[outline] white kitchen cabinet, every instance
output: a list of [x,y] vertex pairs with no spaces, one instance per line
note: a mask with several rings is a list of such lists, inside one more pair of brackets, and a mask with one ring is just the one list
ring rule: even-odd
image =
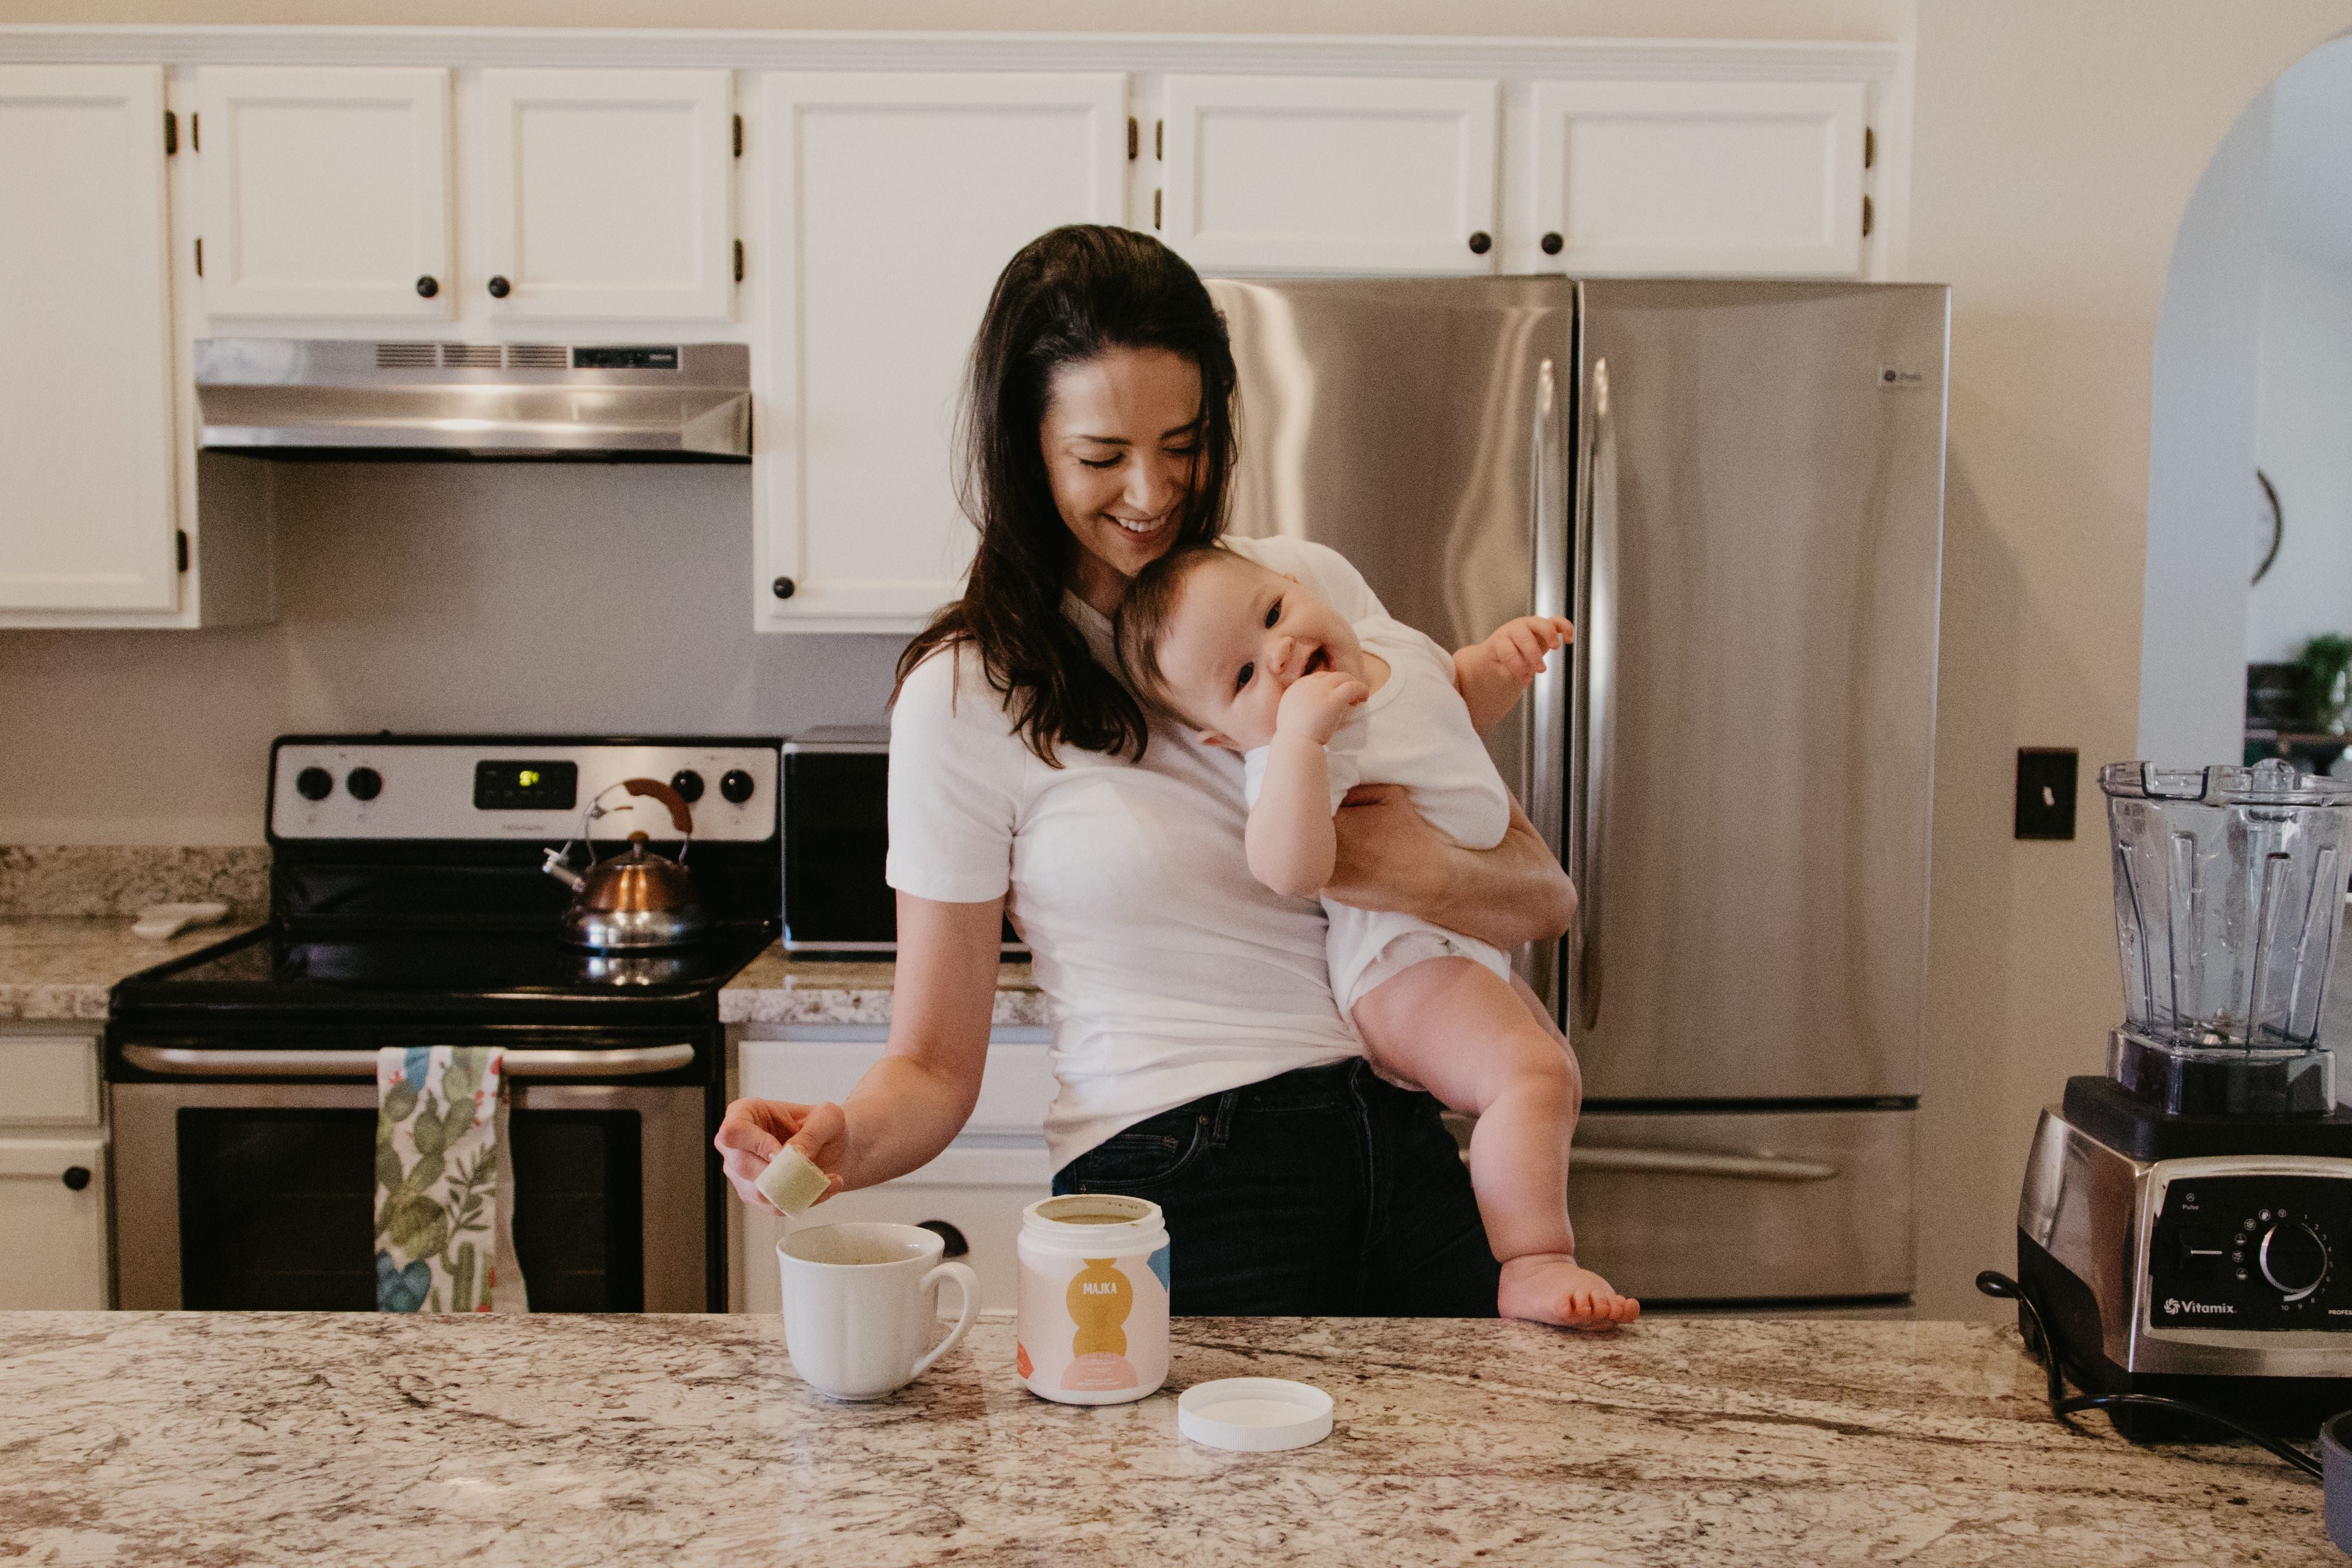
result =
[[110,1305],[107,1145],[99,1079],[99,1041],[89,1030],[11,1026],[0,1030],[0,1309],[102,1310]]
[[467,284],[485,289],[490,318],[724,320],[731,313],[733,296],[732,74],[724,70],[583,69],[489,70],[479,78],[479,126],[466,136],[466,165],[479,227],[470,243],[484,276]]
[[0,66],[0,625],[8,612],[167,612],[176,606],[179,583],[165,175],[163,71],[154,67]]
[[1160,231],[1168,243],[1203,271],[1480,274],[1496,267],[1499,86],[1492,79],[1169,76],[1161,145],[1166,168]]
[[1543,262],[1572,275],[1857,276],[1862,264],[1865,89],[1861,82],[1619,81],[1538,82],[1533,89],[1535,219],[1540,232],[1561,241]]
[[[980,1099],[958,1140],[929,1164],[892,1182],[831,1198],[793,1223],[793,1226],[870,1221],[950,1226],[970,1248],[962,1258],[980,1277],[982,1310],[1009,1312],[1014,1308],[1018,1277],[1015,1247],[1024,1207],[1050,1194],[1051,1173],[1042,1131],[1045,1112],[1055,1093],[1045,1030],[1001,1028],[992,1035]],[[737,1045],[736,1094],[810,1103],[842,1100],[882,1052],[887,1031],[874,1026],[806,1027],[786,1029],[782,1038],[744,1038]],[[774,1250],[787,1223],[735,1203],[737,1310],[772,1312],[780,1310],[780,1280]],[[952,1291],[942,1295],[942,1308],[954,1310]]]
[[452,271],[449,71],[442,68],[206,67],[200,72],[201,127],[191,137],[203,175],[203,304],[210,317],[348,318],[439,321],[451,317],[456,281]]
[[905,633],[958,594],[975,537],[955,498],[951,437],[962,370],[996,278],[1022,245],[1060,224],[1123,222],[1127,150],[1126,78],[1114,74],[842,73],[772,73],[762,78],[758,156],[766,223],[751,265],[763,281],[754,465],[761,519],[757,590],[762,628]]

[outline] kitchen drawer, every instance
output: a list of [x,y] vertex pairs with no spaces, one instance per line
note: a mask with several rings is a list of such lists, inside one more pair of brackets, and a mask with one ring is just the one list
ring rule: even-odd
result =
[[1916,1111],[1901,1110],[1684,1113],[1585,1110],[1575,1134],[1568,1196],[1580,1260],[1628,1293],[1648,1301],[1759,1301],[1905,1296],[1914,1290],[1913,1165]]
[[101,1121],[99,1054],[96,1037],[87,1034],[0,1035],[0,1126],[41,1127],[95,1127]]
[[[866,1069],[883,1055],[887,1031],[877,1026],[841,1026],[828,1031],[794,1029],[781,1038],[745,1038],[740,1044],[737,1095],[808,1103],[843,1100]],[[1057,1092],[1049,1059],[1048,1032],[1042,1029],[1001,1029],[992,1033],[981,1092],[962,1136],[1042,1138],[1045,1111]]]
[[[898,1181],[831,1198],[791,1224],[792,1229],[841,1223],[945,1224],[962,1237],[969,1252],[956,1259],[972,1268],[981,1280],[981,1309],[1008,1314],[1015,1309],[1017,1289],[1016,1242],[1026,1206],[1051,1194],[1041,1147],[1035,1153],[1036,1174],[1033,1178],[999,1183],[926,1180],[940,1161]],[[772,1215],[746,1211],[743,1227],[741,1310],[770,1313],[780,1310],[780,1279],[773,1247],[785,1232],[785,1223]],[[941,1313],[951,1317],[958,1309],[953,1290],[941,1290]]]
[[0,1138],[0,1310],[102,1310],[109,1307],[107,1147],[99,1137],[73,1138]]

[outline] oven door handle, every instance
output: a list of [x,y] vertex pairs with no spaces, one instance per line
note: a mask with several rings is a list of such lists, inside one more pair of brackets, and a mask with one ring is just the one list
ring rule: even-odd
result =
[[[122,1047],[123,1060],[142,1071],[182,1077],[323,1077],[373,1078],[377,1069],[378,1053],[372,1050],[276,1050],[194,1048],[127,1045]],[[563,1077],[618,1078],[648,1076],[675,1070],[692,1065],[696,1048],[689,1043],[605,1050],[527,1049],[506,1051],[503,1065],[508,1077],[517,1079]]]

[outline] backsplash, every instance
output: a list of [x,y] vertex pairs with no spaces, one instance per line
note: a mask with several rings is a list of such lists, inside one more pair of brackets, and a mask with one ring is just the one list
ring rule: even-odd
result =
[[219,900],[231,905],[231,919],[258,919],[268,911],[270,852],[264,847],[189,847],[91,846],[0,846],[0,920],[54,918],[128,918],[154,903]]

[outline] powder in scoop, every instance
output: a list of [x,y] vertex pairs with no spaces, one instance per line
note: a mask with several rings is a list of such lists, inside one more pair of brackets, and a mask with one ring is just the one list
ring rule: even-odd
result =
[[806,1210],[826,1193],[831,1181],[825,1173],[788,1143],[754,1181],[756,1188],[778,1209],[788,1215],[797,1215]]

